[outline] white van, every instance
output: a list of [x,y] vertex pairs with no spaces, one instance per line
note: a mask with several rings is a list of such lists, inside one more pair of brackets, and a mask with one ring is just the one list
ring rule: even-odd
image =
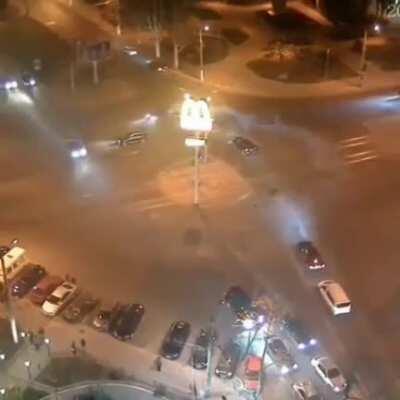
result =
[[339,283],[332,280],[324,280],[326,281],[321,281],[318,285],[321,295],[329,307],[333,315],[346,314],[351,312],[351,302],[348,297],[346,293]]
[[[15,246],[10,249],[3,257],[4,262],[7,276],[8,279],[12,279],[20,270],[22,266],[26,264],[27,261],[25,253],[26,253],[25,249]],[[4,279],[3,276],[2,268],[0,268],[0,282],[3,282]]]

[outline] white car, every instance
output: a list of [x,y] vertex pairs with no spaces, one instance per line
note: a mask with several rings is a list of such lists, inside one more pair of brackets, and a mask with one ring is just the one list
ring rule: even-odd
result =
[[330,358],[326,357],[321,357],[317,358],[312,358],[311,364],[314,368],[316,372],[327,385],[331,387],[333,391],[337,393],[342,392],[346,389],[347,383],[341,372],[334,362]]
[[126,54],[130,56],[137,55],[138,53],[138,52],[134,47],[130,46],[124,46],[123,51]]
[[332,280],[321,281],[318,285],[318,287],[322,297],[329,307],[333,315],[346,314],[351,312],[351,302],[349,298],[344,290],[340,284]]
[[77,292],[77,287],[75,284],[65,281],[59,286],[49,295],[45,301],[42,306],[42,311],[44,315],[50,316],[54,316],[72,300]]
[[303,382],[297,382],[292,385],[292,387],[296,395],[296,397],[300,400],[321,400],[322,398],[318,393],[315,387],[312,383],[311,381],[305,381]]
[[87,150],[85,146],[81,140],[75,139],[77,140],[70,140],[68,143],[70,154],[70,155],[73,159],[77,159],[86,157],[87,155]]

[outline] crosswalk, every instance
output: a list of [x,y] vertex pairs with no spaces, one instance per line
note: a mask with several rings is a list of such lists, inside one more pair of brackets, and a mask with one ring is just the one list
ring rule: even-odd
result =
[[367,135],[362,135],[343,139],[338,142],[339,151],[344,160],[345,164],[349,165],[354,164],[376,160],[379,156],[374,144]]

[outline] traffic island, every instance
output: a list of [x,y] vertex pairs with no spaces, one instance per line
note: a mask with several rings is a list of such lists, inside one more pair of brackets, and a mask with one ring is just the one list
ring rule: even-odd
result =
[[[242,198],[248,196],[252,191],[249,185],[239,172],[223,161],[219,160],[214,160],[209,158],[208,163],[200,162],[199,171],[199,204],[202,206],[225,207],[236,202]],[[179,206],[189,206],[193,204],[194,182],[194,167],[189,163],[177,166],[161,173],[158,177],[158,185],[163,194],[173,203]]]
[[285,83],[319,83],[324,81],[328,81],[346,79],[358,76],[354,71],[340,61],[339,57],[320,47],[299,47],[277,42],[266,51],[262,57],[248,62],[247,67],[255,74],[261,78],[273,80]]

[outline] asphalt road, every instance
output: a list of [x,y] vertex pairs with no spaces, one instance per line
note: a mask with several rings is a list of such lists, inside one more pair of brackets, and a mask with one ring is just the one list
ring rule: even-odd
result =
[[[191,154],[186,148],[174,114],[186,83],[148,71],[123,55],[101,66],[103,86],[91,89],[89,71],[83,66],[80,72],[80,90],[74,95],[66,94],[65,71],[60,67],[60,80],[42,86],[33,94],[16,93],[3,101],[0,110],[2,121],[1,134],[0,239],[5,242],[18,236],[33,259],[56,273],[74,275],[80,284],[107,300],[140,301],[146,305],[146,319],[135,343],[156,351],[171,321],[182,318],[191,321],[195,330],[207,323],[224,290],[232,284],[240,284],[254,294],[266,291],[306,320],[327,350],[349,376],[357,372],[375,398],[381,395],[399,374],[397,335],[399,327],[397,315],[398,301],[396,234],[398,210],[398,157],[395,144],[384,146],[394,135],[385,129],[385,119],[396,120],[398,105],[380,95],[349,99],[339,98],[315,102],[267,100],[218,93],[212,98],[218,130],[210,140],[210,159],[222,161],[227,170],[239,176],[237,184],[241,195],[231,198],[224,195],[225,186],[216,191],[216,197],[198,209],[176,201],[178,190],[190,190],[190,178],[186,177],[184,186],[175,185],[174,171],[178,174],[191,164]],[[316,281],[326,276],[336,277],[349,293],[354,305],[353,314],[342,318],[331,318],[315,290]],[[328,264],[328,271],[318,277],[305,273],[293,256],[293,244],[301,238],[311,238],[316,241]],[[137,149],[114,149],[111,142],[132,127],[144,127],[141,118],[148,112],[158,113],[158,124],[149,128],[149,141]],[[244,159],[228,141],[233,133],[251,136],[262,148],[255,159]],[[88,160],[75,162],[67,156],[65,138],[79,136],[88,143]],[[349,165],[346,152],[375,154],[377,158]],[[342,141],[355,137],[366,137],[366,148],[358,149]],[[380,132],[372,131],[369,125],[379,118],[383,121]]]

